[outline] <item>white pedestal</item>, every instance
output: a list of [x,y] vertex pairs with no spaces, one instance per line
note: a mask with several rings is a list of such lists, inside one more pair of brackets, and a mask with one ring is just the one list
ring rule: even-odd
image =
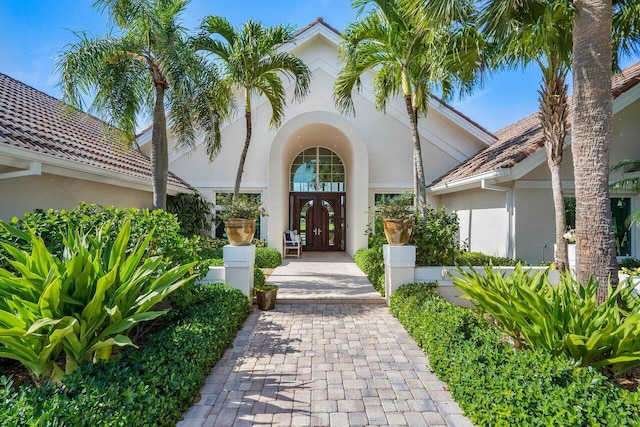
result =
[[386,244],[383,247],[383,253],[385,268],[385,297],[388,306],[390,303],[390,299],[393,294],[400,286],[414,282],[416,255],[416,247],[411,245],[403,246],[393,246]]
[[251,294],[254,282],[255,244],[243,246],[236,246],[226,245],[223,249],[223,256],[225,272],[225,284],[230,287],[239,290],[251,300]]

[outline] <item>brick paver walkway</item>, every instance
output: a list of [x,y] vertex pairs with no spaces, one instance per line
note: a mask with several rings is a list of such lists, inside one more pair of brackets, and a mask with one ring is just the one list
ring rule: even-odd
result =
[[399,323],[389,312],[387,306],[372,304],[329,304],[307,303],[287,304],[279,303],[274,311],[251,313],[234,344],[214,369],[201,390],[201,399],[187,412],[179,427],[195,426],[388,426],[468,426],[472,425],[452,399],[447,387],[427,368],[428,360]]

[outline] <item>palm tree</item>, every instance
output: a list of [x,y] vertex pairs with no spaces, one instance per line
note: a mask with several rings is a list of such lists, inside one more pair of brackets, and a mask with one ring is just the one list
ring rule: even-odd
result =
[[[178,138],[178,143],[189,144],[194,141],[194,127],[201,126],[208,138],[214,138],[218,131],[218,123],[224,116],[224,111],[212,102],[216,90],[215,73],[204,66],[203,62],[187,42],[186,32],[178,21],[189,0],[97,0],[94,5],[108,13],[110,20],[119,28],[120,37],[110,35],[105,38],[90,38],[84,33],[79,34],[79,42],[66,46],[57,65],[62,80],[63,100],[77,108],[84,108],[83,95],[95,94],[91,109],[99,113],[130,146],[134,142],[137,119],[146,114],[153,118],[152,142],[153,208],[165,209],[168,169],[167,122],[165,106],[171,110],[172,131]],[[196,91],[199,86],[208,89]]]
[[537,64],[542,72],[542,81],[539,93],[540,110],[539,114],[544,136],[544,143],[547,154],[547,162],[551,175],[552,190],[555,213],[555,238],[556,242],[555,265],[560,272],[568,268],[567,240],[563,237],[567,228],[565,212],[565,204],[561,176],[561,166],[565,138],[567,134],[568,97],[566,79],[571,66],[572,41],[571,37],[572,11],[560,4],[530,0],[516,3],[500,0],[492,0],[487,3],[481,14],[481,21],[486,38],[492,42],[494,55],[493,62],[500,67],[526,66],[532,63]]
[[612,121],[613,116],[611,82],[612,58],[612,1],[600,0],[584,0],[572,3],[576,10],[573,23],[573,84],[574,88],[572,110],[572,145],[576,201],[576,222],[578,278],[583,284],[592,277],[600,282],[598,299],[602,300],[607,295],[607,284],[617,285],[618,279],[615,239],[611,218],[609,195],[609,155],[612,139]]
[[[245,163],[252,136],[252,97],[262,95],[267,99],[272,109],[270,124],[272,128],[280,125],[283,119],[286,103],[286,94],[282,79],[285,76],[295,81],[294,100],[298,101],[304,98],[309,91],[311,72],[302,60],[286,52],[278,51],[280,45],[292,39],[294,35],[293,29],[288,26],[263,27],[259,22],[248,21],[239,29],[235,30],[226,18],[215,16],[208,16],[203,21],[201,27],[202,33],[194,42],[195,49],[207,51],[212,54],[215,62],[219,64],[222,70],[224,83],[230,90],[239,89],[243,95],[246,129],[246,135],[237,173],[234,190],[234,199],[238,198]],[[218,151],[215,147],[208,150],[211,161]]]
[[400,0],[355,0],[353,4],[360,18],[367,10],[365,17],[347,26],[339,53],[343,66],[334,85],[334,99],[339,109],[346,113],[356,114],[352,97],[353,89],[359,89],[361,76],[371,70],[375,71],[373,82],[377,110],[385,111],[387,99],[398,94],[403,97],[412,132],[415,205],[420,211],[423,218],[426,204],[426,186],[421,144],[418,128],[418,117],[426,115],[432,92],[439,89],[445,99],[450,96],[456,84],[468,91],[476,83],[474,70],[477,66],[477,56],[461,54],[460,42],[468,35],[464,29],[434,23],[426,30],[418,30],[409,9]]

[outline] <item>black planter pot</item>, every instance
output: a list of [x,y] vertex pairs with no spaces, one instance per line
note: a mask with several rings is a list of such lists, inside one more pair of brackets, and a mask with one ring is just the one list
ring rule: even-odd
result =
[[277,289],[273,290],[266,291],[256,290],[256,294],[258,309],[266,311],[271,310],[275,308],[276,299],[277,293]]

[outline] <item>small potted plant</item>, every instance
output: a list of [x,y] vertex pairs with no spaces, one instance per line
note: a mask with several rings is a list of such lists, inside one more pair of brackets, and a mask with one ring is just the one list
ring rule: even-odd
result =
[[229,199],[220,205],[222,209],[218,212],[218,217],[225,222],[225,230],[231,246],[241,246],[250,244],[255,234],[255,221],[262,216],[267,216],[266,212],[259,202],[254,200],[247,195],[239,195],[237,199]]
[[256,297],[258,308],[266,311],[274,309],[275,307],[276,300],[279,287],[275,285],[267,283],[262,284],[253,286]]
[[382,219],[384,226],[384,231],[388,244],[394,246],[400,246],[407,245],[409,241],[414,224],[413,213],[414,215],[413,202],[413,196],[410,194],[402,194],[385,201],[379,202],[376,206],[376,217]]

